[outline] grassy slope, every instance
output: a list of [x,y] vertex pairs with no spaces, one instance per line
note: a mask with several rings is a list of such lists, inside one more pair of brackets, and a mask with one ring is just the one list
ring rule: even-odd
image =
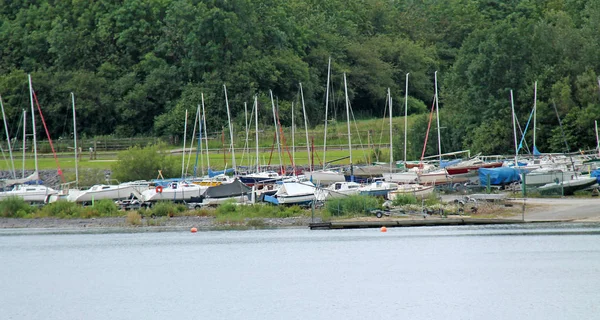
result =
[[[375,158],[369,158],[372,153],[367,146],[368,133],[371,129],[371,144],[389,145],[389,119],[369,119],[367,120],[357,120],[352,126],[353,163],[363,163],[375,161]],[[328,123],[327,157],[328,161],[348,156],[347,126],[346,122]],[[110,169],[111,165],[117,159],[116,152],[98,152],[96,160],[90,160],[88,151],[81,155],[78,168]],[[249,151],[244,154],[245,134],[238,134],[236,144],[236,165],[241,166],[254,165],[255,157],[254,131],[249,134]],[[211,168],[218,169],[231,165],[231,155],[228,151],[224,158],[220,136],[209,141]],[[306,134],[302,127],[296,130],[294,142],[296,146],[295,161],[297,165],[305,165],[309,163],[306,147]],[[314,139],[315,148],[314,163],[318,165],[323,159],[323,148],[324,126],[320,125],[308,131],[309,140]],[[259,136],[259,145],[263,152],[259,156],[261,163],[267,164],[271,155],[270,149],[273,144],[273,128],[266,128]],[[49,170],[57,168],[56,162],[51,154],[42,154],[38,160],[38,167],[42,170]],[[290,165],[291,147],[291,128],[284,128],[286,150],[282,150],[283,163]],[[58,161],[62,169],[74,169],[75,165],[73,153],[60,153]],[[393,125],[396,131],[403,135],[404,129],[404,117],[393,118]],[[13,156],[15,160],[15,167],[18,173],[22,170],[22,154],[17,152]],[[26,170],[33,170],[35,166],[32,153],[28,153],[25,165]],[[389,159],[389,148],[382,147],[383,151],[381,162]],[[276,148],[274,148],[270,164],[275,164],[279,162]],[[350,159],[346,158],[331,164],[336,165],[348,164]],[[9,166],[7,161],[1,161],[0,170],[8,170]],[[413,119],[409,116],[408,125],[410,126]],[[195,159],[195,152],[190,159],[193,163]],[[172,155],[180,159],[181,153]],[[182,147],[172,146],[174,150]],[[360,139],[357,131],[360,132]],[[204,162],[206,167],[206,158]]]

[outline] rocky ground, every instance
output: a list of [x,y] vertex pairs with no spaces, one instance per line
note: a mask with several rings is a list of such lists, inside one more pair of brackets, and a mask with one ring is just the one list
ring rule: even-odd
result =
[[128,222],[125,216],[121,217],[113,217],[82,219],[66,219],[48,218],[28,219],[6,218],[0,218],[0,228],[64,228],[68,229],[95,228],[121,228],[142,229],[146,228],[155,229],[189,229],[193,227],[200,229],[234,229],[257,228],[307,227],[312,220],[308,217],[274,218],[255,219],[239,222],[235,221],[229,222],[218,222],[214,217],[198,216],[160,217],[154,218],[145,218],[141,220],[140,224],[132,224]]
[[[191,216],[144,218],[137,224],[128,223],[125,213],[123,217],[96,218],[86,219],[62,219],[50,218],[28,219],[0,218],[0,228],[16,228],[77,229],[116,228],[142,231],[147,230],[159,231],[176,229],[181,230],[188,230],[193,227],[202,230],[230,229],[267,228],[306,228],[312,221],[310,217],[273,218],[251,219],[243,221],[218,221],[215,217],[201,216]],[[471,218],[521,218],[523,213],[523,203],[525,207],[524,217],[526,221],[532,222],[547,221],[580,222],[600,222],[600,198],[575,198],[541,199],[530,198],[526,199],[510,199],[501,204],[479,204],[479,213],[470,215]],[[407,215],[385,217],[382,219],[423,219],[422,215]],[[362,217],[361,220],[378,220],[374,217]],[[442,218],[436,214],[426,217],[430,219]],[[316,217],[314,222],[320,222],[320,218]]]

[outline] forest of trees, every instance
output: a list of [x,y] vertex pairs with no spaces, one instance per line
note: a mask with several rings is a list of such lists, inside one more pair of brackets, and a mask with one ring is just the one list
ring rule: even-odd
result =
[[[384,115],[387,87],[391,88],[395,115],[403,113],[405,75],[409,73],[409,114],[419,114],[409,136],[412,146],[422,145],[434,95],[434,72],[438,71],[443,152],[465,149],[488,154],[511,154],[514,150],[510,90],[514,91],[516,116],[523,128],[534,105],[534,84],[537,80],[537,148],[543,152],[563,152],[565,146],[554,107],[558,112],[571,150],[595,148],[594,120],[600,118],[600,0],[213,0],[209,1],[181,0],[65,1],[61,0],[17,1],[0,0],[0,91],[10,125],[16,127],[23,109],[29,107],[28,72],[32,75],[33,85],[53,137],[69,135],[70,92],[74,92],[77,106],[79,135],[113,135],[121,137],[182,135],[185,109],[195,110],[204,93],[209,128],[222,128],[227,122],[223,84],[227,85],[229,102],[238,125],[244,122],[244,102],[252,103],[254,95],[258,95],[261,108],[260,123],[272,124],[269,89],[277,99],[283,125],[290,125],[291,102],[297,102],[301,83],[311,126],[323,125],[328,58],[332,61],[331,81],[333,87],[330,117],[345,122],[342,76],[347,74],[350,103],[355,114],[361,117],[380,117]],[[431,143],[429,154],[436,154],[435,143]]]

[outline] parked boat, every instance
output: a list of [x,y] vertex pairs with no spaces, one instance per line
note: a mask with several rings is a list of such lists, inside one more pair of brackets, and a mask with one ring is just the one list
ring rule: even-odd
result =
[[233,180],[235,181],[229,183],[216,186],[209,187],[200,198],[203,205],[217,205],[226,202],[230,201],[234,201],[240,203],[246,203],[251,201],[252,195],[252,189],[241,182],[237,179]]
[[148,183],[143,184],[140,186],[137,181],[130,183],[126,183],[115,185],[109,185],[103,184],[95,185],[85,190],[70,189],[65,199],[68,201],[82,203],[89,203],[93,201],[104,200],[102,199],[118,200],[130,198],[132,195],[139,198],[144,189],[148,189]]
[[569,180],[577,174],[574,172],[556,168],[540,168],[531,171],[525,175],[525,184],[528,186],[542,186],[546,184],[561,182],[565,180]]
[[555,193],[565,195],[573,195],[576,191],[585,189],[593,185],[597,182],[595,177],[590,177],[574,176],[573,178],[568,180],[564,180],[561,182],[556,182],[545,184],[537,189],[542,193]]
[[282,182],[277,191],[272,197],[268,195],[264,196],[264,201],[275,204],[306,204],[311,202],[316,199],[315,192],[316,189],[314,184],[308,181],[306,182]]
[[53,195],[59,192],[47,186],[41,185],[34,185],[18,184],[14,185],[12,189],[8,191],[0,192],[0,201],[5,199],[9,197],[15,197],[22,198],[24,202],[35,203],[44,203],[49,196]]
[[486,162],[482,160],[477,156],[470,159],[462,161],[458,163],[450,165],[445,167],[446,170],[449,175],[466,174],[471,173],[476,176],[478,168],[494,168],[503,166],[503,161]]
[[318,185],[329,185],[333,183],[346,181],[344,175],[341,171],[337,171],[328,169],[321,170],[317,170],[304,173],[313,182]]
[[411,195],[422,198],[430,194],[434,191],[434,185],[426,186],[419,184],[405,184],[403,185],[399,185],[397,190],[392,191],[388,192],[387,198],[390,200],[394,200],[396,197],[406,195]]
[[266,171],[262,172],[252,173],[245,175],[239,176],[240,181],[250,187],[256,184],[274,183],[282,179],[282,176],[278,173],[274,171]]
[[377,181],[370,184],[363,186],[359,188],[359,193],[362,195],[376,196],[383,197],[387,198],[389,191],[393,191],[398,189],[398,184],[382,181]]
[[316,192],[317,200],[323,201],[327,199],[334,198],[346,197],[346,196],[358,194],[361,186],[361,184],[354,182],[349,182],[343,181],[345,182],[337,182],[325,188],[319,188]]
[[226,184],[230,183],[234,181],[234,178],[228,176],[224,174],[222,174],[212,177],[207,177],[197,178],[190,181],[193,183],[202,186],[211,187],[218,186],[222,184]]
[[169,201],[179,201],[190,200],[194,197],[201,197],[208,187],[196,185],[187,181],[176,181],[174,182],[170,182],[166,187],[160,186],[144,191],[141,196],[143,201],[153,202],[162,200]]

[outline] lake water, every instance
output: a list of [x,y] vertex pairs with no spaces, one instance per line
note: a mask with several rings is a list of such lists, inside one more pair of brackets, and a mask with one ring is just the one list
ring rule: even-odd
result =
[[314,231],[303,229],[232,231],[126,233],[78,233],[67,230],[0,230],[0,319],[423,319],[600,319],[600,225],[544,224],[521,226],[389,228],[387,234],[375,229],[328,231]]

